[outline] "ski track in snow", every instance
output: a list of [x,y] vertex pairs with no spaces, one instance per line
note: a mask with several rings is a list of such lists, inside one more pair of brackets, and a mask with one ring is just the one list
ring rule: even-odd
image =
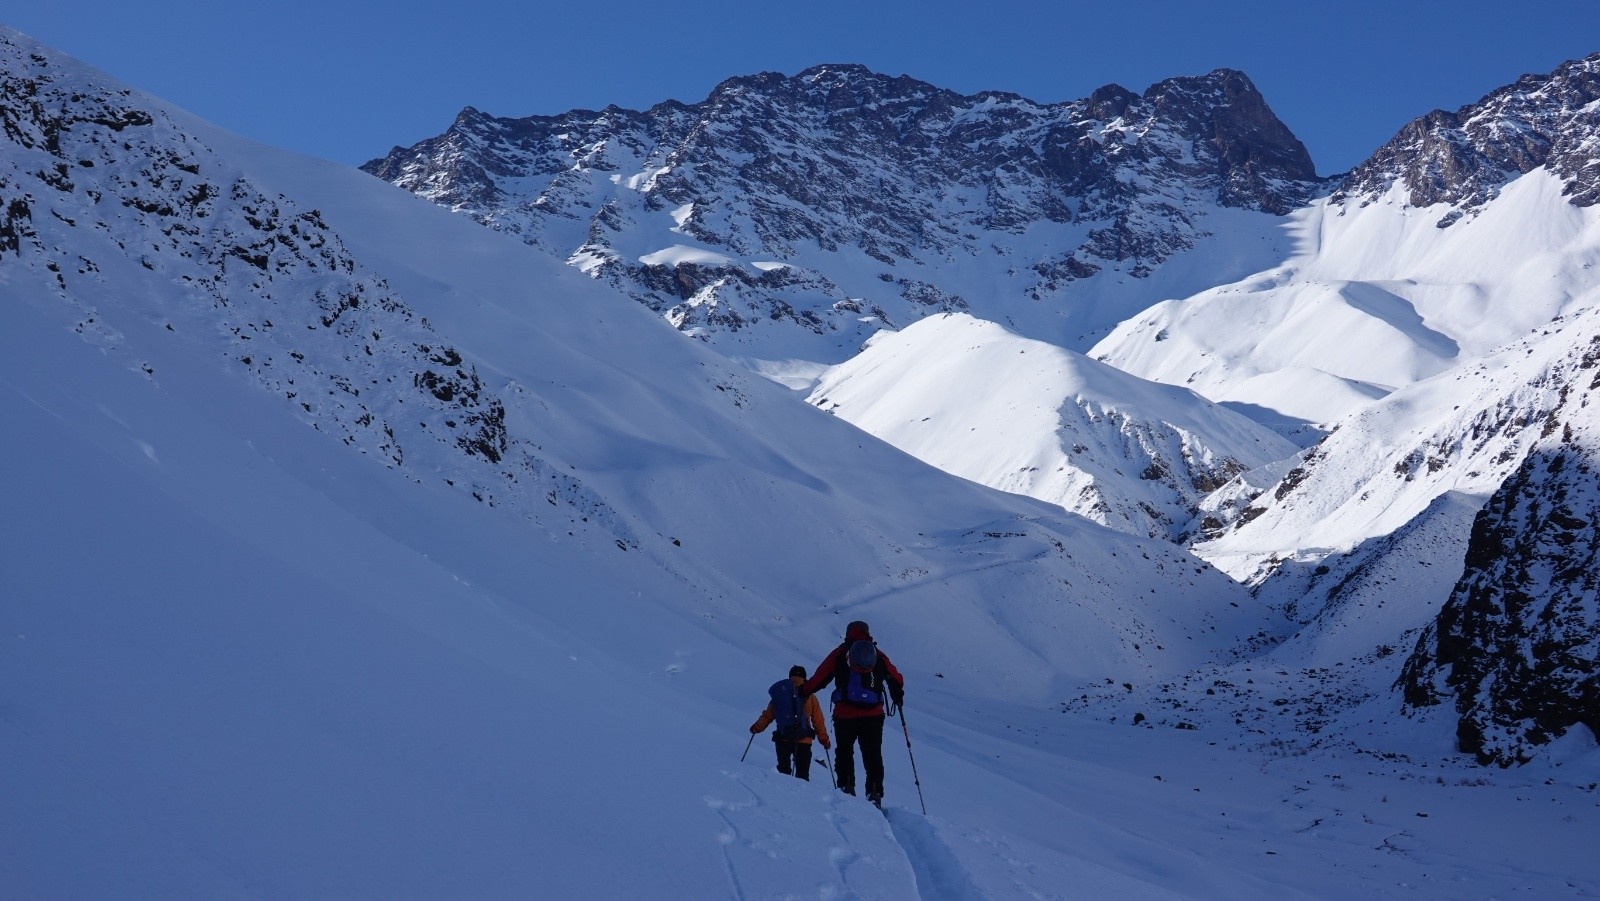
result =
[[829,899],[901,899],[916,896],[915,860],[898,842],[880,812],[862,799],[844,795],[825,783],[807,782],[765,768],[759,772],[723,772],[742,797],[732,800],[707,795],[704,802],[726,826],[715,835],[725,864],[730,896],[741,901],[756,899],[814,897]]
[[[830,609],[842,614],[860,609],[893,596],[926,588],[931,585],[944,583],[970,575],[995,569],[1009,567],[1025,568],[1028,563],[1044,559],[1049,550],[1042,548],[1027,558],[1008,558],[995,555],[994,559],[983,560],[968,566],[946,568],[937,572],[932,572],[901,584],[888,586],[877,590],[865,589],[860,595],[849,596],[837,603],[830,605]],[[979,555],[987,552],[977,551]]]
[[885,808],[884,813],[900,846],[904,849],[916,875],[918,890],[923,901],[983,901],[987,896],[974,882],[957,857],[941,839],[929,821],[898,808]]
[[722,852],[733,897],[742,901],[747,897],[738,877],[738,870],[729,847],[744,840],[738,825],[730,815],[730,811],[757,806],[761,803],[759,797],[750,791],[750,800],[743,802],[728,802],[707,797],[706,803],[728,827],[728,831],[718,835],[717,840],[722,846]]

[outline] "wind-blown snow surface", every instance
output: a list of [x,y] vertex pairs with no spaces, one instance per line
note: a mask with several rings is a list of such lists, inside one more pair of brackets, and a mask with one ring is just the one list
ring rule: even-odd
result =
[[[1230,743],[1228,730],[1150,732],[1059,713],[1044,702],[1093,679],[1138,687],[1200,666],[1263,624],[1238,588],[1165,544],[1120,536],[1032,501],[962,483],[870,439],[672,333],[635,305],[513,243],[351,170],[265,149],[217,130],[2,31],[4,250],[0,250],[0,466],[10,475],[0,527],[0,890],[15,897],[1110,897],[1360,895],[1412,886],[1422,895],[1595,892],[1593,802],[1570,782],[1600,776],[1580,747],[1484,786],[1452,762],[1441,785],[1360,757],[1274,760]],[[909,766],[890,736],[889,813],[770,772],[761,738],[743,765],[736,756],[770,679],[793,662],[814,663],[855,615],[867,616],[909,679],[910,729],[932,817],[913,813]]]
[[1228,403],[1269,423],[1279,420],[1331,424],[1396,389],[1444,371],[1519,338],[1557,316],[1593,303],[1600,283],[1600,207],[1572,205],[1565,182],[1542,167],[1515,179],[1469,216],[1440,229],[1440,220],[1460,211],[1444,202],[1420,209],[1409,205],[1406,186],[1396,183],[1382,196],[1323,199],[1290,216],[1298,247],[1282,265],[1184,299],[1166,301],[1123,323],[1089,352],[1092,356],[1147,379],[1188,386],[1216,402]]
[[1200,499],[1235,475],[1293,455],[1297,448],[1266,429],[1187,390],[1144,381],[1054,345],[1022,338],[999,326],[961,313],[927,318],[898,333],[879,333],[859,356],[824,373],[808,400],[940,469],[998,488],[1047,500],[1122,532],[1170,539],[1180,536],[1194,517]]
[[[1234,526],[1196,547],[1197,552],[1242,579],[1256,580],[1286,559],[1312,563],[1401,529],[1448,496],[1473,511],[1518,467],[1533,445],[1552,428],[1553,417],[1571,395],[1587,394],[1588,372],[1595,364],[1594,340],[1600,333],[1600,313],[1592,309],[1557,320],[1528,338],[1510,344],[1472,364],[1412,385],[1352,416],[1242,512]],[[1434,576],[1435,610],[1457,574],[1444,569]],[[1456,542],[1464,549],[1467,525],[1457,520]]]

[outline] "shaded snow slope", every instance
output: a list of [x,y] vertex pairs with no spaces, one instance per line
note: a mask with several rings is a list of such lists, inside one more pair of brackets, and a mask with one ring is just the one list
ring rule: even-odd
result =
[[1201,498],[1237,474],[1294,454],[1295,446],[1243,417],[1185,390],[1143,381],[1057,346],[1020,337],[999,326],[958,313],[925,319],[898,333],[879,333],[862,354],[823,373],[809,401],[939,468],[990,486],[1050,501],[1119,531],[1164,538],[1179,537],[1190,524]]
[[[712,837],[725,827],[706,797],[741,798],[736,786],[690,760],[725,759],[733,736],[711,726],[730,714],[672,688],[671,666],[695,666],[708,646],[702,629],[637,596],[664,590],[663,581],[573,545],[544,540],[460,497],[421,488],[292,423],[270,397],[216,378],[205,361],[167,366],[163,388],[135,379],[23,301],[7,312],[0,407],[9,436],[2,461],[8,472],[32,474],[15,484],[2,530],[7,577],[0,738],[7,764],[0,778],[0,879],[16,897],[511,896],[533,887],[566,896],[617,895],[646,884],[685,898],[727,879]],[[653,769],[593,762],[625,760],[641,732],[675,736],[653,762],[693,776],[663,781]],[[673,810],[674,833],[701,841],[664,842],[658,829],[629,828],[641,809]],[[823,872],[832,834],[789,826]],[[610,865],[570,867],[560,861],[587,859],[603,840]],[[880,896],[911,884],[884,865]],[[655,631],[657,643],[639,643],[634,627]]]

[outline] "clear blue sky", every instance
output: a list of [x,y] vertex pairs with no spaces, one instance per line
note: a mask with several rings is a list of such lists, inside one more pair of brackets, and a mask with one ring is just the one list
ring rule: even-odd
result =
[[510,117],[616,104],[639,109],[668,98],[697,102],[725,77],[771,70],[792,73],[820,62],[858,62],[892,75],[907,74],[965,93],[997,88],[1042,101],[1074,100],[1111,81],[1139,91],[1158,79],[1230,66],[1249,73],[1325,174],[1351,167],[1415,116],[1439,107],[1453,109],[1527,72],[1547,72],[1563,61],[1600,50],[1600,1],[1528,0],[1521,2],[1197,2],[1095,2],[832,0],[776,4],[753,0],[587,3],[292,0],[244,4],[215,0],[11,0],[0,21],[226,127],[273,144],[353,164],[441,132],[463,105]]

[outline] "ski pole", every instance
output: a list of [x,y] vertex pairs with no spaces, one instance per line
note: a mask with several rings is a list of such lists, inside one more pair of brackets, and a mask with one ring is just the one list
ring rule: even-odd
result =
[[838,787],[837,776],[833,769],[827,746],[824,746],[825,767],[830,771],[830,779],[835,789]]
[[750,748],[752,746],[755,733],[751,733],[750,739],[747,743],[747,746],[744,752],[741,756],[741,762],[744,762]]
[[918,793],[923,815],[926,816],[927,813],[913,752],[903,707],[902,705],[898,709],[910,761],[913,772],[914,780]]

